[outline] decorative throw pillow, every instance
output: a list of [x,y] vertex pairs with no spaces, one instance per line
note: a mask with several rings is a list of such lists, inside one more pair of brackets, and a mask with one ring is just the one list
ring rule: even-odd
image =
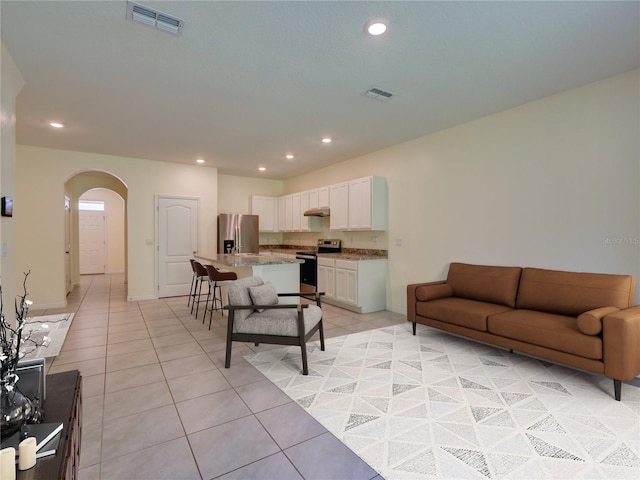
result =
[[[264,284],[262,278],[255,276],[251,277],[245,277],[229,283],[227,287],[229,301],[230,305],[243,306],[248,306],[253,304],[248,289]],[[242,324],[242,323],[253,311],[252,309],[239,309],[235,311],[235,325]]]
[[580,314],[577,318],[577,325],[579,330],[583,333],[589,335],[598,335],[602,330],[602,318],[611,313],[618,311],[620,310],[615,307],[602,307]]
[[[250,296],[254,305],[273,305],[278,304],[278,299],[277,292],[275,288],[271,282],[267,282],[262,285],[248,288]],[[255,309],[259,312],[264,312],[264,309]]]

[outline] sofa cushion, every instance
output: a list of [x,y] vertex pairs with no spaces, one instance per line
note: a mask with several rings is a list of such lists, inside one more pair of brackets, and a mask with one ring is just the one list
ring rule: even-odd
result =
[[577,319],[577,325],[579,330],[583,333],[589,335],[598,335],[602,330],[602,318],[610,313],[611,313],[621,310],[615,307],[603,307],[598,309],[593,310],[580,314]]
[[585,312],[604,306],[612,306],[622,309],[632,306],[635,283],[632,276],[622,275],[569,272],[529,268],[523,268],[517,299],[517,308],[534,310],[575,317]]
[[487,317],[494,314],[511,310],[509,307],[501,305],[454,297],[449,297],[426,302],[418,302],[416,309],[417,315],[465,327],[482,331],[487,331]]
[[[284,308],[282,309],[267,309],[260,313],[256,312],[252,313],[241,323],[236,324],[235,333],[246,333],[298,337],[297,320],[298,310],[294,308]],[[316,305],[310,305],[303,310],[305,334],[309,332],[322,318],[322,309]]]
[[[264,283],[261,277],[253,276],[239,279],[228,284],[227,288],[229,304],[237,306],[244,306],[253,305],[249,292],[249,287],[253,287],[261,285]],[[234,321],[236,325],[243,322],[254,310],[249,309],[239,309],[234,312]]]
[[487,323],[489,332],[493,334],[548,348],[587,358],[601,360],[603,355],[602,340],[599,336],[585,335],[579,331],[575,317],[566,316],[529,310],[519,309],[490,316]]
[[486,266],[457,263],[450,264],[447,280],[447,284],[452,288],[453,296],[479,301],[493,303],[515,308],[517,294],[521,271],[521,267]]

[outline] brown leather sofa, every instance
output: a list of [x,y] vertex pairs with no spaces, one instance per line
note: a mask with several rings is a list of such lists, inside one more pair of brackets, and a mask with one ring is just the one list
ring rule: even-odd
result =
[[407,285],[407,297],[408,321],[412,322],[414,336],[418,323],[555,362],[606,375],[614,380],[615,399],[620,401],[622,381],[628,381],[640,374],[640,306],[632,307],[635,284],[634,276],[568,272],[530,268],[475,265],[451,262],[447,280]]

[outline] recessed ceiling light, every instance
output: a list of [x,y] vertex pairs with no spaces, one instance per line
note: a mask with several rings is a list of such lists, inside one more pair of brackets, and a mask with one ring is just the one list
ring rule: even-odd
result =
[[266,171],[266,167],[261,166],[261,167],[258,168],[260,172],[261,171]]
[[63,124],[56,122],[50,122],[49,125],[54,128],[63,128],[64,126]]
[[332,142],[332,139],[329,137],[324,137],[323,139],[322,137],[322,142],[326,144],[328,144]]
[[387,27],[384,20],[374,20],[366,23],[365,28],[368,33],[373,36],[377,36],[381,35],[386,32]]
[[196,159],[196,161],[198,164],[202,164],[206,162],[205,161],[204,159]]
[[294,155],[292,154],[287,154],[286,157],[288,159],[294,159]]

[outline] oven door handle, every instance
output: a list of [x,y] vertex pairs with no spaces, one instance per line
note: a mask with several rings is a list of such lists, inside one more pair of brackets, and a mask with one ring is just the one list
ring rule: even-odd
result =
[[309,255],[296,255],[297,260],[298,259],[301,259],[316,260],[317,257]]

